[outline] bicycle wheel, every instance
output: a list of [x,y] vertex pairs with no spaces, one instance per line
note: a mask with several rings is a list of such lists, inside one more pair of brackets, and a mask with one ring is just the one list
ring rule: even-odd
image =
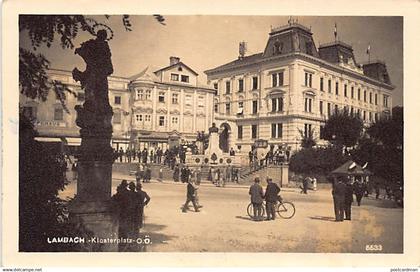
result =
[[[250,203],[247,208],[247,213],[250,218],[254,219],[253,207],[252,203]],[[264,205],[261,206],[262,214],[260,215],[265,216],[265,210]]]
[[279,203],[277,207],[277,212],[279,216],[285,219],[289,219],[293,217],[295,213],[295,207],[293,203],[289,202],[281,202],[283,203]]

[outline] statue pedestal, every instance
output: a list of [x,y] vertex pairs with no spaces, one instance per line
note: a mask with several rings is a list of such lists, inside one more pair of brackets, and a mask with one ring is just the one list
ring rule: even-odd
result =
[[76,198],[69,208],[70,214],[71,214],[70,219],[73,223],[80,224],[93,235],[87,238],[83,247],[92,252],[118,252],[118,243],[116,243],[116,239],[118,239],[118,221],[114,215],[113,208],[111,201],[82,201]]

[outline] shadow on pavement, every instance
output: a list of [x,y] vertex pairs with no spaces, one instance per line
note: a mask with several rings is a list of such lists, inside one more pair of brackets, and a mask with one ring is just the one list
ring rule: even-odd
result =
[[312,217],[308,217],[313,220],[317,220],[328,221],[335,222],[335,218],[334,217],[322,216],[310,216]]
[[255,221],[253,220],[249,217],[240,216],[236,216],[235,218],[249,221]]

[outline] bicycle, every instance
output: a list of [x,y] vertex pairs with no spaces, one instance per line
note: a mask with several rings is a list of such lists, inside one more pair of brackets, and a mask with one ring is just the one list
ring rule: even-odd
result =
[[[293,203],[288,201],[284,201],[280,198],[277,204],[276,205],[276,211],[279,216],[284,219],[288,219],[292,218],[295,214],[296,211]],[[253,218],[253,207],[252,203],[250,203],[247,208],[247,212],[249,217]],[[262,207],[262,216],[266,216],[265,204],[264,206],[265,202],[264,200]]]

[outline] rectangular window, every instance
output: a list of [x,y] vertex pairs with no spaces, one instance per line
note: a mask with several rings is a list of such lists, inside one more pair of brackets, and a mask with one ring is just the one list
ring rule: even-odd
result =
[[321,77],[320,80],[320,90],[323,91],[324,91],[324,78]]
[[213,86],[215,90],[218,90],[218,83],[214,83]]
[[252,139],[256,139],[257,137],[258,128],[257,125],[252,125],[251,128],[251,137]]
[[369,120],[371,123],[372,119],[372,112],[369,112]]
[[347,97],[347,84],[344,84],[344,96]]
[[226,103],[226,114],[230,114],[231,108],[231,104],[230,103]]
[[357,109],[357,116],[360,117],[361,117],[361,110],[359,109]]
[[335,105],[334,108],[334,112],[337,113],[338,113],[338,105]]
[[388,96],[387,95],[383,95],[383,105],[384,107],[388,107]]
[[305,72],[305,86],[308,87],[312,87],[312,74],[308,72]]
[[326,138],[325,133],[325,126],[320,126],[320,139],[325,139]]
[[83,92],[78,92],[77,95],[77,101],[81,102],[85,101],[85,93]]
[[160,103],[164,103],[165,101],[165,93],[163,92],[159,92],[158,99],[158,100]]
[[277,98],[272,98],[272,112],[276,112],[277,110]]
[[272,87],[276,87],[277,85],[277,74],[272,74]]
[[159,126],[161,126],[161,127],[165,125],[165,117],[163,116],[159,116]]
[[373,96],[372,98],[372,92],[370,92],[369,95],[369,103],[372,104],[373,102],[373,98],[372,100]]
[[178,93],[173,93],[172,96],[172,104],[178,104]]
[[217,114],[218,112],[218,104],[214,104],[214,110]]
[[178,124],[178,117],[172,117],[172,124]]
[[151,90],[146,90],[145,95],[145,99],[147,100],[151,100]]
[[243,92],[244,90],[244,81],[243,79],[239,79],[238,82],[238,90],[239,92]]
[[276,98],[272,98],[272,112],[282,112],[283,110],[283,97],[280,97]]
[[331,114],[331,103],[327,103],[327,115],[330,116]]
[[63,109],[61,108],[55,108],[54,113],[54,120],[58,121],[62,121],[64,116],[63,115]]
[[151,120],[151,115],[145,115],[145,120],[146,122],[150,122]]
[[363,98],[364,102],[367,102],[367,93],[365,89],[364,91],[364,100]]
[[28,119],[32,120],[37,118],[37,107],[33,106],[35,107],[23,107],[23,111],[24,117],[25,115]]
[[361,90],[362,89],[358,88],[358,97],[357,95],[359,101],[360,99],[361,101]]
[[230,81],[227,81],[226,84],[226,94],[230,94],[230,93],[231,89],[230,91],[231,84],[230,86]]
[[378,113],[375,113],[375,122],[377,122],[379,120]]
[[335,94],[338,95],[339,95],[339,82],[336,82],[335,85]]
[[375,92],[375,105],[378,105],[378,96]]
[[254,90],[258,89],[258,77],[254,76],[256,77],[252,77],[252,89]]
[[119,105],[121,104],[121,96],[115,96],[114,99],[114,104]]
[[179,81],[179,75],[177,74],[171,74],[171,81]]
[[116,124],[121,124],[121,112],[114,112],[113,117],[113,123]]
[[136,91],[136,100],[143,100],[143,93],[144,95],[143,89],[139,89],[137,90]]
[[143,121],[143,116],[140,114],[136,114],[136,122],[140,122]]
[[309,137],[310,133],[310,132],[312,129],[312,125],[310,124],[304,124],[304,136],[305,138]]
[[366,111],[363,111],[363,119],[365,122],[366,118]]
[[258,102],[259,101],[256,100],[252,101],[252,110],[253,108],[252,113],[253,114],[257,114],[258,110]]
[[354,88],[352,85],[351,90],[351,98],[354,99]]
[[189,83],[189,76],[185,75],[181,75],[181,82],[188,83]]
[[354,114],[354,109],[352,106],[350,109],[350,115],[353,116]]
[[321,101],[320,100],[319,105],[320,114],[323,115],[323,101]]
[[280,123],[272,123],[271,126],[271,138],[282,138],[282,131],[283,127],[282,125],[284,124]]
[[243,126],[239,125],[241,126],[238,126],[238,139],[242,139],[243,137]]
[[332,83],[330,78],[328,81],[328,92],[331,93],[332,91],[332,86],[331,85]]
[[284,73],[282,72],[280,73],[278,73],[278,86],[283,86],[284,84]]
[[304,109],[305,112],[312,112],[312,98],[305,98]]

